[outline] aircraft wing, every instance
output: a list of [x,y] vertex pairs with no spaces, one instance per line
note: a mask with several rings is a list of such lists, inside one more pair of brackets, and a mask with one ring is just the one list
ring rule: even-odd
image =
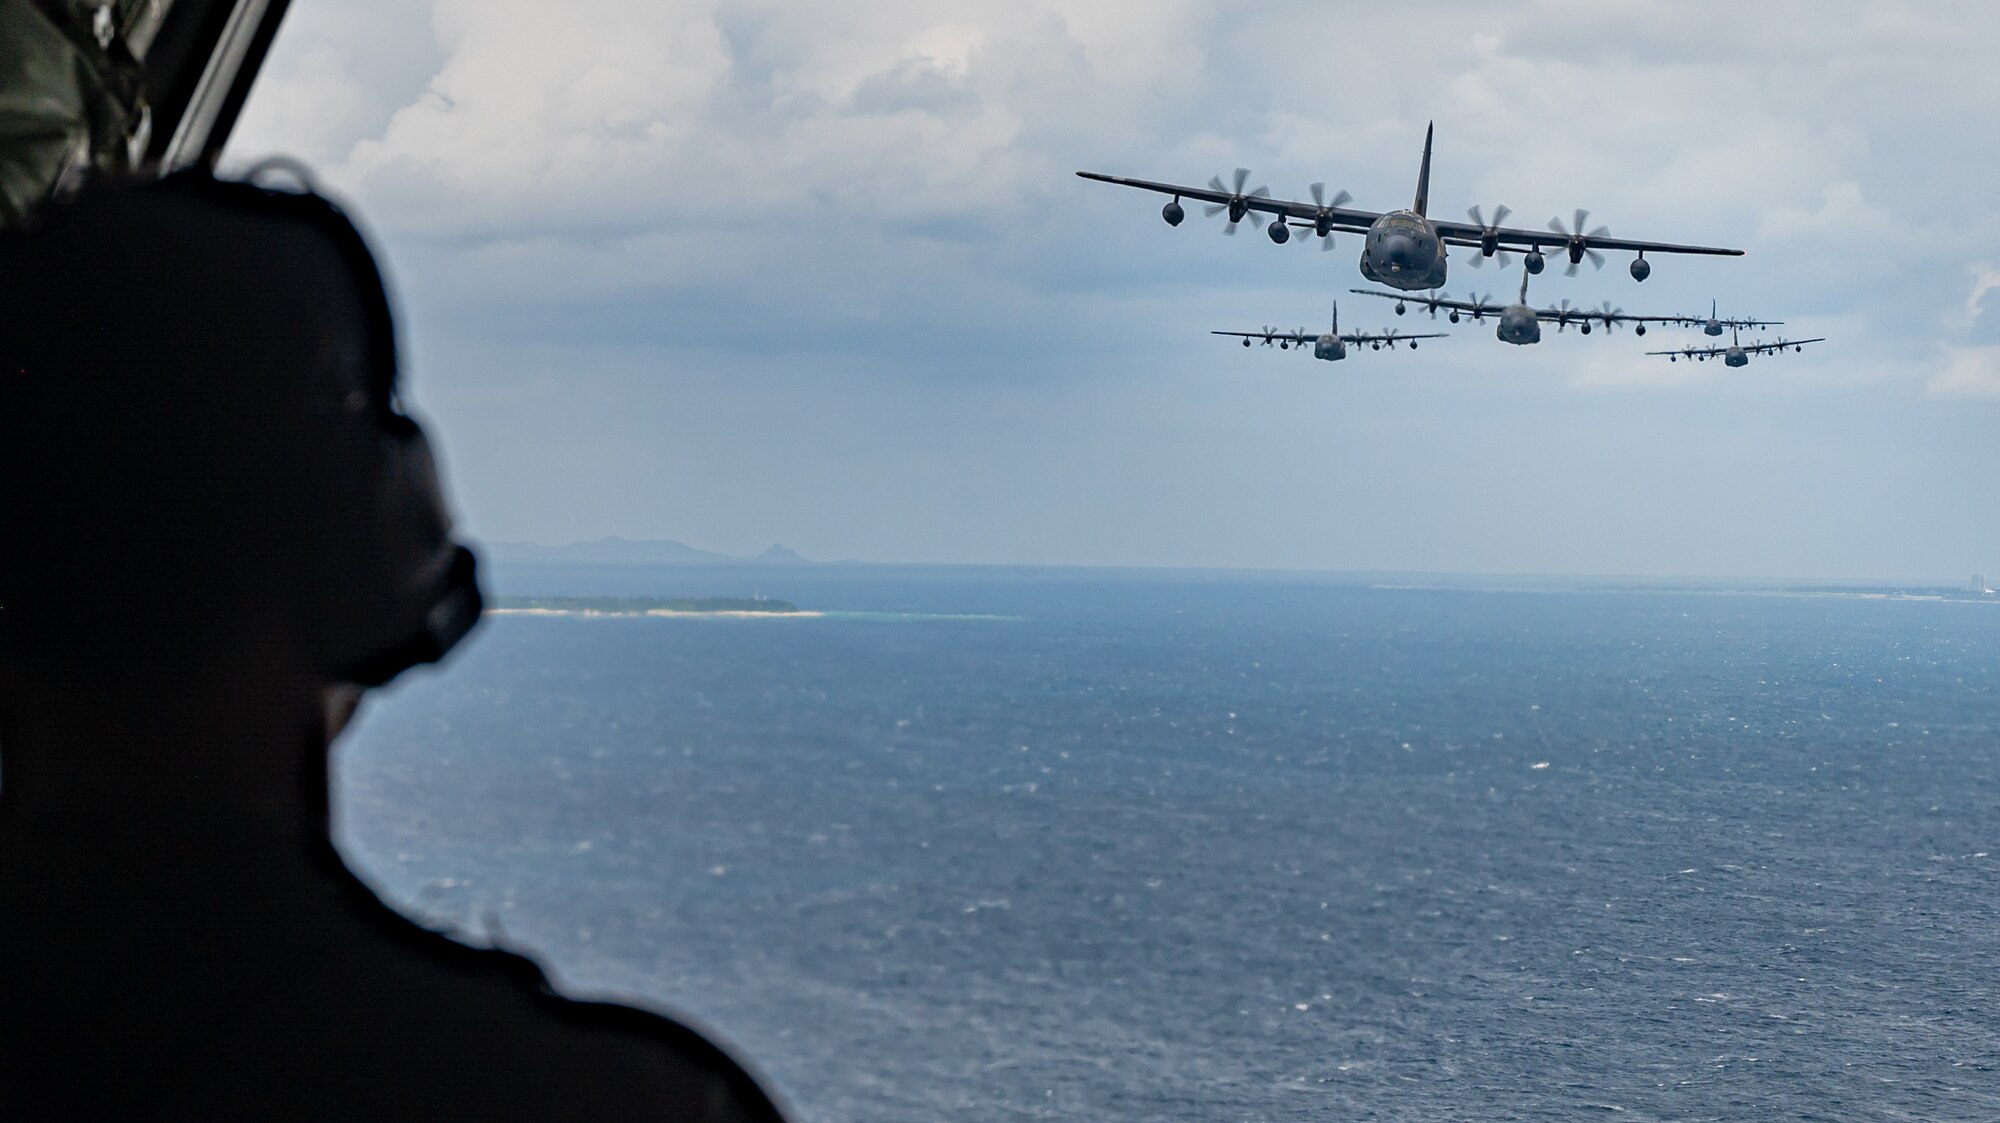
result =
[[1809,339],[1793,340],[1781,339],[1771,343],[1762,343],[1751,345],[1744,345],[1743,349],[1749,353],[1772,353],[1781,352],[1787,348],[1800,347],[1806,344],[1826,341],[1824,336]]
[[[1550,229],[1538,230],[1508,227],[1482,228],[1469,222],[1432,218],[1431,222],[1440,235],[1449,245],[1480,246],[1484,237],[1491,233],[1501,248],[1522,249],[1545,249],[1567,247],[1574,235]],[[1738,249],[1700,246],[1611,237],[1584,235],[1583,240],[1589,249],[1709,255],[1741,256],[1745,251]]]
[[[1317,203],[1283,200],[1268,196],[1245,195],[1244,201],[1248,210],[1316,223],[1324,209],[1331,229],[1353,232],[1366,230],[1382,213],[1342,207],[1323,207]],[[1232,191],[1214,187],[1191,187],[1078,170],[1077,175],[1088,180],[1126,186],[1212,204],[1227,205],[1236,197]]]
[[[1284,344],[1302,348],[1315,344],[1319,336],[1298,332],[1228,331],[1211,331],[1214,335],[1258,341],[1264,341],[1267,345]],[[1448,333],[1430,333],[1404,334],[1391,331],[1380,332],[1341,333],[1339,337],[1343,342],[1352,345],[1391,344],[1411,340],[1446,338]]]
[[[1503,247],[1515,249],[1568,247],[1574,235],[1550,229],[1538,230],[1508,227],[1485,228],[1468,222],[1432,218],[1432,224],[1447,244],[1478,247],[1489,234]],[[1324,207],[1317,203],[1277,199],[1268,195],[1245,194],[1242,201],[1248,210],[1315,224],[1324,215],[1331,229],[1353,232],[1365,230],[1383,213],[1345,207]],[[1077,175],[1088,180],[1125,186],[1225,206],[1238,197],[1217,179],[1205,187],[1187,186],[1078,170]],[[1742,256],[1743,250],[1586,235],[1581,238],[1587,249],[1690,254]]]
[[1261,332],[1211,331],[1214,335],[1265,341],[1266,345],[1282,343],[1299,346],[1306,346],[1316,341],[1317,336],[1294,332]]
[[1432,297],[1421,293],[1397,292],[1363,289],[1350,289],[1352,293],[1396,300],[1423,310],[1440,309],[1451,310],[1479,315],[1496,315],[1503,311],[1505,306],[1488,302],[1455,300],[1442,297]]
[[1599,323],[1607,325],[1625,323],[1661,323],[1676,324],[1688,322],[1681,317],[1628,314],[1618,309],[1593,309],[1582,306],[1548,307],[1534,310],[1538,319],[1558,323]]
[[1342,333],[1340,338],[1344,343],[1365,345],[1380,342],[1393,345],[1398,342],[1410,340],[1446,338],[1449,333],[1423,333],[1405,334],[1391,331],[1376,333]]

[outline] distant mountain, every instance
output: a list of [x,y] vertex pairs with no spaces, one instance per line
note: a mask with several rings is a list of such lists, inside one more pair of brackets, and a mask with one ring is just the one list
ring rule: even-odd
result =
[[615,564],[800,565],[813,563],[791,549],[775,544],[760,554],[749,557],[738,557],[696,548],[676,540],[634,540],[611,536],[592,541],[556,546],[525,542],[487,542],[484,549],[494,560],[504,562],[611,563]]
[[812,564],[809,560],[793,550],[780,544],[773,544],[763,552],[745,560],[753,564],[768,565],[801,565]]

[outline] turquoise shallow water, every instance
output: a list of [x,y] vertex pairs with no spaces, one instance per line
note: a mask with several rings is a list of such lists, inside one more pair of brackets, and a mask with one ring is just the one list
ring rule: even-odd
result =
[[506,592],[736,596],[749,586],[834,615],[789,621],[496,618],[457,663],[378,699],[339,759],[343,847],[388,897],[478,939],[535,948],[569,987],[627,993],[689,1014],[750,1057],[808,1120],[1034,1119],[2000,1119],[2000,1009],[1991,968],[2000,950],[2000,612],[1962,603],[1641,592],[1498,592],[1377,588],[1273,576],[996,570],[606,570],[502,571]]

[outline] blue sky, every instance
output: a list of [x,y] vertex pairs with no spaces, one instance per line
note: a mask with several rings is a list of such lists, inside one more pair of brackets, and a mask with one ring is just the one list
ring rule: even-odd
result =
[[[1975,3],[1142,3],[732,4],[607,0],[591,8],[513,0],[297,0],[231,152],[298,154],[354,205],[390,264],[403,311],[411,393],[438,431],[462,515],[477,536],[557,542],[619,533],[749,553],[777,540],[821,558],[1614,574],[1947,577],[2000,569],[2000,316],[1984,314],[2000,272],[2000,209],[1993,206],[2000,13]],[[1706,309],[1709,299],[1835,342],[1735,371],[1642,357],[1672,334],[1560,337],[1514,349],[1469,325],[1422,351],[1329,364],[1212,340],[1207,329],[1317,325],[1358,277],[1352,236],[1330,254],[1158,219],[1159,198],[1074,179],[1079,168],[1195,183],[1242,164],[1284,196],[1320,179],[1379,209],[1408,203],[1426,121],[1438,122],[1433,213],[1506,203],[1526,226],[1585,207],[1620,235],[1742,246],[1742,260],[1662,259],[1642,286],[1614,258],[1601,273],[1536,278],[1530,296],[1655,313]],[[1455,263],[1448,291],[1510,291],[1519,277]],[[1342,302],[1342,327],[1417,326],[1355,296]]]

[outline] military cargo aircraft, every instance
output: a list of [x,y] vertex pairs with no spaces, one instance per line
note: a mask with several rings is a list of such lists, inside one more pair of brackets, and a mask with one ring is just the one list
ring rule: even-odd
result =
[[1704,334],[1713,337],[1721,337],[1725,328],[1733,329],[1782,325],[1783,321],[1762,321],[1754,319],[1742,319],[1720,318],[1716,313],[1717,302],[1712,299],[1711,314],[1706,319],[1686,319],[1679,321],[1683,326],[1700,326]]
[[1314,357],[1328,361],[1337,361],[1346,357],[1348,346],[1366,346],[1373,350],[1394,349],[1398,342],[1407,342],[1412,351],[1418,347],[1416,340],[1445,337],[1444,333],[1401,335],[1391,328],[1379,333],[1357,333],[1341,334],[1338,327],[1337,301],[1334,306],[1330,330],[1315,337],[1302,328],[1288,334],[1268,326],[1258,332],[1212,331],[1214,335],[1239,338],[1246,349],[1259,339],[1267,347],[1275,345],[1282,351],[1297,347],[1302,353],[1310,342]]
[[1174,196],[1161,212],[1168,225],[1177,226],[1185,219],[1184,198],[1203,202],[1208,215],[1228,214],[1223,233],[1232,235],[1245,219],[1263,227],[1274,243],[1284,244],[1298,237],[1315,236],[1330,250],[1334,232],[1365,233],[1359,268],[1365,279],[1411,292],[1441,287],[1447,277],[1446,246],[1474,247],[1479,250],[1474,265],[1507,249],[1525,249],[1527,272],[1540,273],[1545,265],[1542,249],[1559,249],[1570,261],[1565,273],[1573,276],[1586,257],[1600,269],[1604,260],[1601,250],[1635,250],[1629,270],[1635,280],[1644,281],[1652,270],[1646,252],[1741,256],[1742,250],[1612,238],[1604,226],[1586,231],[1590,212],[1578,209],[1569,228],[1555,217],[1546,231],[1502,227],[1509,208],[1497,208],[1489,225],[1476,206],[1467,211],[1472,223],[1435,219],[1427,215],[1433,130],[1428,128],[1414,202],[1410,207],[1382,213],[1348,208],[1349,193],[1342,191],[1329,202],[1324,199],[1325,184],[1311,185],[1312,203],[1274,199],[1266,186],[1245,190],[1250,172],[1238,167],[1232,185],[1212,176],[1207,187],[1190,187],[1083,171],[1075,173],[1085,179],[1128,186]]
[[1395,300],[1395,314],[1404,315],[1411,303],[1428,311],[1434,319],[1440,310],[1447,311],[1452,324],[1467,316],[1480,323],[1488,316],[1498,317],[1495,336],[1504,342],[1519,345],[1535,344],[1541,340],[1541,320],[1555,321],[1559,332],[1575,323],[1583,335],[1591,334],[1594,323],[1610,331],[1620,324],[1633,323],[1637,334],[1644,335],[1647,322],[1688,323],[1688,317],[1630,315],[1606,301],[1600,309],[1572,307],[1566,298],[1556,307],[1535,309],[1526,304],[1526,291],[1531,271],[1525,269],[1516,303],[1501,306],[1489,295],[1470,300],[1455,300],[1437,291],[1419,295],[1361,289],[1349,290],[1357,294]]
[[1753,354],[1779,354],[1790,348],[1795,352],[1802,351],[1803,345],[1825,341],[1825,337],[1787,341],[1781,337],[1774,342],[1742,345],[1732,329],[1732,344],[1728,346],[1686,347],[1678,349],[1647,352],[1648,355],[1666,355],[1672,363],[1684,357],[1691,361],[1705,361],[1720,356],[1728,367],[1744,367]]
[[[1713,301],[1711,314],[1707,317],[1681,315],[1643,315],[1627,313],[1606,301],[1601,308],[1571,307],[1566,299],[1556,307],[1539,310],[1527,309],[1525,305],[1527,275],[1523,275],[1522,300],[1517,305],[1504,307],[1493,303],[1490,295],[1462,301],[1449,299],[1443,292],[1435,291],[1415,295],[1355,289],[1354,293],[1397,300],[1395,313],[1403,316],[1411,304],[1429,312],[1434,320],[1440,310],[1448,310],[1450,323],[1457,324],[1467,315],[1480,322],[1487,315],[1501,315],[1511,308],[1536,312],[1537,317],[1556,321],[1559,332],[1574,322],[1583,334],[1591,334],[1593,322],[1610,330],[1619,324],[1631,324],[1636,335],[1646,335],[1648,323],[1702,328],[1708,335],[1720,335],[1724,327],[1734,328],[1782,325],[1782,321],[1717,318]],[[1530,342],[1518,315],[1512,339],[1504,332],[1501,337],[1510,342]]]

